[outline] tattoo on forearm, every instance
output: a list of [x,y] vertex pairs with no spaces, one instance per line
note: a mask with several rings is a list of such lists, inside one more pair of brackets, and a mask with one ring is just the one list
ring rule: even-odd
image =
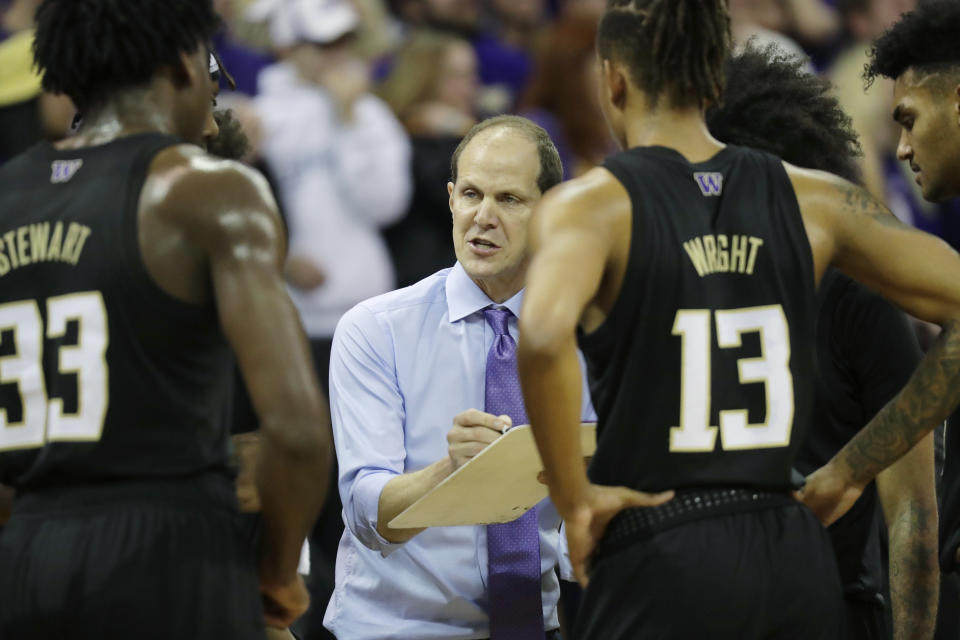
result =
[[864,188],[852,184],[846,183],[835,187],[841,192],[845,204],[844,213],[855,215],[866,215],[884,225],[905,230],[914,230],[913,228],[903,223],[896,217]]
[[948,417],[960,402],[960,320],[946,323],[940,336],[921,363],[907,384],[854,438],[842,451],[840,461],[847,467],[851,477],[861,484],[865,484],[904,454],[934,427]]
[[890,587],[894,629],[893,640],[930,640],[934,635],[939,591],[939,569],[937,561],[937,528],[935,512],[922,505],[912,504],[892,524],[890,531]]

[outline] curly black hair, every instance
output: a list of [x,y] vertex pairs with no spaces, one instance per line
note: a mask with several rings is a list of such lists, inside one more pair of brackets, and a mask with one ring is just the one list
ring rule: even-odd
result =
[[220,20],[213,8],[211,0],[45,0],[37,10],[34,49],[35,64],[42,75],[43,88],[48,92],[66,94],[81,111],[104,101],[115,91],[148,83],[158,69],[165,65],[176,65],[182,52],[191,53],[206,45],[220,25]]
[[906,13],[872,45],[869,62],[865,65],[864,78],[869,88],[877,76],[896,79],[911,67],[924,74],[960,71],[960,3],[956,0],[921,0],[913,11]]
[[231,109],[215,110],[213,114],[219,130],[218,135],[208,142],[207,151],[213,155],[232,160],[240,160],[247,154],[250,148],[249,140],[240,123],[235,117]]
[[756,148],[771,153],[796,166],[826,171],[854,182],[861,182],[862,176],[856,160],[862,152],[850,118],[841,108],[828,80],[803,71],[803,60],[784,54],[774,45],[756,49],[752,42],[742,52],[730,58],[725,65],[726,86],[723,104],[706,110],[707,127],[715,137],[726,143]]
[[730,21],[726,0],[608,0],[608,6],[598,28],[597,46],[600,56],[605,59],[615,59],[628,65],[633,82],[644,91],[654,107],[663,95],[668,99],[669,106],[676,108],[699,107],[719,101],[723,90],[723,65],[731,46]]

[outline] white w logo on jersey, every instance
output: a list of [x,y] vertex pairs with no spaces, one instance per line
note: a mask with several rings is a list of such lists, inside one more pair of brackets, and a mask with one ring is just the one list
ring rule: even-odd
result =
[[722,193],[723,176],[721,173],[711,172],[695,172],[693,175],[701,191],[704,196],[718,196]]
[[64,183],[70,180],[76,173],[83,164],[83,159],[76,159],[72,160],[57,160],[52,163],[51,168],[51,184]]

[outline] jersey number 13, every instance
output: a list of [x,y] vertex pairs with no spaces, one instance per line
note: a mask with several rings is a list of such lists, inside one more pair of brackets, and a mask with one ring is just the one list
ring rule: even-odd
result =
[[766,403],[766,420],[759,424],[748,423],[748,409],[719,410],[719,427],[709,425],[711,411],[711,311],[706,309],[681,309],[676,314],[672,334],[681,337],[681,393],[680,424],[670,428],[670,452],[705,452],[714,450],[718,429],[723,450],[741,450],[789,446],[794,410],[793,378],[790,369],[790,342],[786,318],[780,305],[714,311],[718,344],[719,349],[740,347],[742,333],[759,332],[761,354],[760,358],[742,358],[737,361],[740,384],[763,383]]

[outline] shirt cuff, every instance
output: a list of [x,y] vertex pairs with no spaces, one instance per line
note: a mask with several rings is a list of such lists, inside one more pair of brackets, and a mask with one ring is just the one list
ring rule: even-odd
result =
[[362,544],[373,550],[380,552],[384,558],[403,546],[403,542],[395,543],[387,540],[377,531],[379,503],[384,486],[398,474],[386,471],[376,471],[363,476],[357,480],[354,486],[354,498],[357,527],[354,532]]

